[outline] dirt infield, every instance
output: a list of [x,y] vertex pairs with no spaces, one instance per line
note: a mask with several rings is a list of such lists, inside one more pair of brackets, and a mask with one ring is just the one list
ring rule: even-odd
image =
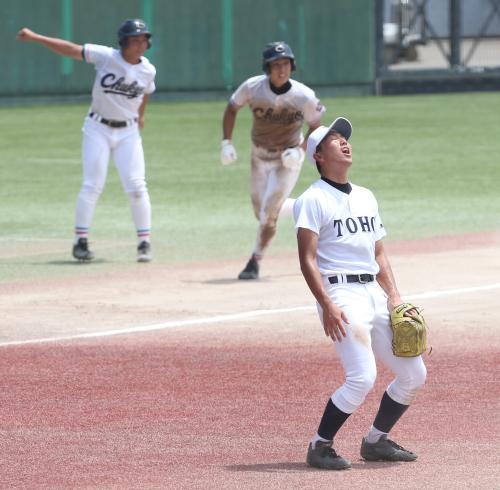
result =
[[[354,463],[350,471],[329,473],[306,467],[304,460],[308,440],[316,428],[325,402],[342,377],[340,365],[318,322],[312,299],[300,273],[295,254],[268,257],[263,265],[263,279],[245,284],[234,279],[241,265],[240,261],[192,264],[174,267],[149,264],[147,276],[132,270],[111,275],[0,285],[0,369],[1,375],[0,448],[2,456],[0,488],[187,489],[378,488],[497,489],[500,476],[497,439],[500,427],[500,390],[497,376],[500,330],[494,308],[500,296],[500,232],[387,244],[401,291],[423,307],[431,330],[432,354],[425,357],[429,373],[427,385],[392,435],[394,439],[420,454],[416,463],[366,463],[359,459],[359,443],[371,423],[390,373],[380,365],[378,382],[362,407],[350,418],[337,437],[336,449]],[[94,333],[95,338],[77,338]]]

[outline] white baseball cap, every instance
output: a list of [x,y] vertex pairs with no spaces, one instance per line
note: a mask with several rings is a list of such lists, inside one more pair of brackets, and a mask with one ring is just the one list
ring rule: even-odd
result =
[[313,131],[309,136],[307,141],[306,152],[307,157],[312,163],[316,163],[314,156],[317,147],[330,131],[335,131],[341,134],[348,141],[352,133],[352,126],[349,120],[343,117],[337,117],[329,127],[324,126],[320,126]]

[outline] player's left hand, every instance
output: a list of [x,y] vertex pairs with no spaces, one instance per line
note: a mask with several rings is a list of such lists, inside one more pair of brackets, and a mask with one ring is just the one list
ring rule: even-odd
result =
[[390,313],[390,323],[393,334],[392,345],[392,349],[395,356],[400,357],[415,357],[424,353],[427,349],[427,325],[421,313],[421,309],[410,303],[402,303],[394,308]]
[[139,116],[138,121],[138,125],[140,130],[144,129],[145,119],[146,118],[142,115],[143,116]]
[[[396,307],[404,303],[404,302],[400,296],[396,296],[396,297],[388,299],[388,308],[389,312],[393,311],[395,307]],[[409,316],[418,315],[419,312],[417,308],[413,308],[406,311],[405,310],[404,316]]]
[[28,41],[32,40],[35,36],[35,33],[31,30],[25,27],[19,30],[16,36],[16,39],[22,41]]
[[281,154],[281,158],[283,166],[289,169],[294,169],[299,167],[303,161],[304,157],[304,151],[299,147],[294,148],[288,148]]

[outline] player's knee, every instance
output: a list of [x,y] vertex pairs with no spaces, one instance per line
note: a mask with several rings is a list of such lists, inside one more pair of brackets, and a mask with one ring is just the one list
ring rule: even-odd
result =
[[139,190],[135,191],[131,191],[127,192],[127,194],[129,198],[129,200],[134,201],[139,201],[143,199],[147,194],[148,193],[144,190],[141,191]]
[[279,210],[273,211],[267,210],[263,210],[260,214],[260,224],[264,227],[271,229],[276,229],[278,216],[279,214]]
[[412,379],[411,383],[416,390],[420,389],[425,383],[427,375],[427,371],[426,367],[423,362],[413,371],[412,375]]
[[140,179],[141,180],[134,180],[129,182],[126,186],[126,193],[129,195],[138,199],[142,198],[143,195],[147,193],[147,188],[146,183],[144,180]]
[[412,367],[411,371],[407,373],[401,381],[403,386],[408,390],[412,392],[418,391],[424,384],[426,379],[427,371],[424,363],[422,362]]
[[427,372],[426,368],[423,362],[413,367],[411,371],[402,376],[398,376],[390,385],[387,390],[389,396],[399,403],[406,405],[410,405],[415,398],[418,392],[423,386],[425,384]]
[[350,397],[350,402],[355,405],[359,406],[364,400],[366,396],[372,389],[374,385],[376,377],[376,372],[365,372],[357,376],[351,376],[346,378],[345,386],[349,393]]
[[99,197],[103,190],[103,186],[96,183],[86,182],[84,182],[80,190],[80,196],[90,200],[95,199]]

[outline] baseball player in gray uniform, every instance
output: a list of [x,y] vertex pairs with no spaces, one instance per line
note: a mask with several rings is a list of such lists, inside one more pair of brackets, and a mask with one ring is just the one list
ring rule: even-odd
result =
[[259,223],[256,242],[250,259],[243,270],[239,275],[239,279],[257,279],[259,275],[259,263],[276,232],[278,216],[283,205],[297,182],[304,158],[304,140],[302,129],[304,122],[309,125],[309,133],[319,125],[321,117],[325,109],[310,88],[290,78],[292,72],[295,68],[295,57],[290,47],[285,42],[271,42],[263,50],[263,69],[265,74],[247,79],[232,95],[223,115],[223,137],[221,155],[222,165],[232,164],[238,156],[231,140],[237,113],[244,105],[249,105],[253,115],[251,162],[251,197],[254,213]]
[[412,402],[426,378],[426,369],[421,356],[413,357],[396,357],[392,351],[392,334],[389,311],[395,306],[403,303],[381,240],[386,234],[379,214],[377,201],[369,190],[351,183],[348,179],[348,172],[352,164],[352,148],[348,141],[352,131],[351,123],[345,118],[338,118],[328,127],[320,126],[309,136],[306,152],[309,159],[316,164],[321,177],[296,200],[294,207],[300,265],[305,279],[317,302],[318,311],[326,335],[332,338],[345,373],[345,383],[336,390],[328,401],[317,432],[312,439],[307,452],[307,461],[310,466],[335,470],[350,468],[350,462],[338,455],[332,447],[335,435],[350,415],[361,405],[376,380],[376,357],[394,373],[395,377],[384,392],[379,409],[372,426],[361,445],[361,457],[370,461],[414,461],[418,456],[389,439],[387,435]]
[[60,55],[94,64],[97,72],[92,92],[92,102],[83,126],[82,158],[83,162],[83,182],[77,199],[75,217],[75,237],[72,252],[77,261],[91,261],[94,257],[88,246],[88,234],[97,201],[105,185],[110,155],[112,155],[120,176],[121,182],[128,197],[138,239],[137,258],[138,262],[149,262],[152,258],[150,241],[151,225],[151,203],[145,179],[145,161],[140,131],[144,126],[144,114],[149,95],[155,90],[155,68],[143,55],[150,46],[151,33],[142,19],[128,19],[119,26],[118,35],[119,49],[93,44],[79,45],[62,39],[44,36],[23,27],[18,33],[17,40],[36,42]]

